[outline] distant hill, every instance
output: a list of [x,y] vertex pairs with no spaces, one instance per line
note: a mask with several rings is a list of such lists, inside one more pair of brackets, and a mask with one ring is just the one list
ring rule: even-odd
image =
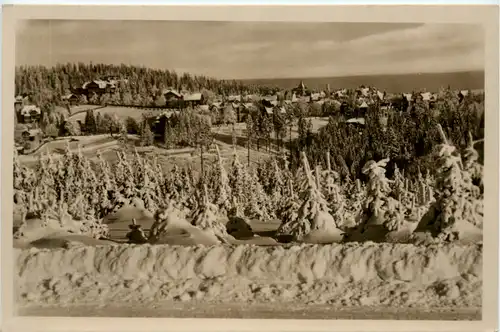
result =
[[290,89],[296,87],[302,79],[307,88],[325,90],[328,83],[331,89],[348,88],[355,88],[364,85],[377,87],[378,89],[393,93],[410,92],[417,89],[425,89],[428,91],[436,91],[440,88],[450,85],[452,89],[461,89],[480,90],[484,89],[484,71],[471,71],[467,72],[439,73],[388,75],[353,76],[343,77],[303,78],[250,79],[248,80],[238,80],[245,84],[253,84],[275,86],[286,89]]

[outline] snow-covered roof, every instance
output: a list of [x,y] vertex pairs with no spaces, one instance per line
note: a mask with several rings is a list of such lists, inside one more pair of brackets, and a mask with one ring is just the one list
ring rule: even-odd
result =
[[78,97],[74,94],[71,93],[63,96],[62,95],[62,99],[65,100],[69,99],[73,97]]
[[363,108],[368,108],[368,106],[366,102],[364,100],[361,105],[358,107]]
[[273,108],[269,107],[265,107],[266,112],[269,114],[273,114]]
[[421,93],[421,95],[424,101],[429,101],[431,99],[432,95],[430,92],[424,92],[426,93]]
[[36,114],[41,114],[41,109],[38,107],[34,105],[25,105],[21,110],[21,114],[24,116],[29,116],[34,112],[38,113]]
[[192,94],[184,96],[184,100],[187,101],[200,101],[202,98],[202,93],[192,93]]
[[263,97],[263,99],[271,102],[273,101],[277,101],[277,96],[275,95],[271,96],[267,96]]
[[108,82],[101,80],[94,80],[93,82],[98,85],[100,89],[105,89],[107,87],[108,83]]
[[174,94],[175,96],[179,98],[183,96],[176,90],[172,89],[167,89],[163,91],[163,95],[167,94],[168,93]]
[[358,123],[364,125],[365,123],[365,119],[363,118],[351,118],[346,121],[346,123]]

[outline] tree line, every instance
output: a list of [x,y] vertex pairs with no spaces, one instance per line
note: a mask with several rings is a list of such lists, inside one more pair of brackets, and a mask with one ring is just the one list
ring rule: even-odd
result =
[[93,100],[86,101],[95,104],[107,102],[111,104],[121,102],[122,105],[151,105],[158,101],[163,89],[174,88],[178,90],[197,91],[205,90],[220,95],[251,93],[267,94],[276,92],[277,88],[253,85],[247,85],[235,80],[220,80],[200,75],[191,75],[187,73],[179,74],[172,70],[163,70],[120,64],[122,65],[73,63],[59,64],[52,67],[38,66],[18,66],[15,70],[15,95],[29,95],[32,102],[40,106],[51,104],[57,105],[61,104],[61,97],[74,91],[86,82],[104,77],[111,76],[119,78],[115,94],[106,94],[101,97],[95,96],[90,96]]

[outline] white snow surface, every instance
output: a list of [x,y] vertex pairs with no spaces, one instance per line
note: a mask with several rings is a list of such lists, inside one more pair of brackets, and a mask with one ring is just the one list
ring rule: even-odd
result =
[[292,302],[346,306],[370,306],[374,305],[415,307],[480,307],[482,287],[482,245],[443,244],[423,246],[369,242],[325,245],[301,245],[261,247],[253,245],[177,246],[161,245],[113,245],[73,247],[69,249],[15,249],[15,295],[18,306],[89,305],[103,306],[113,303],[128,303],[146,305],[163,301],[218,303],[242,302],[247,303]]

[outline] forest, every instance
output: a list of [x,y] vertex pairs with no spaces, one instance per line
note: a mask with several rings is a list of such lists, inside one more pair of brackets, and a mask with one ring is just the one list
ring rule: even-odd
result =
[[238,81],[220,80],[203,76],[196,76],[185,73],[179,74],[174,71],[145,68],[136,66],[99,64],[67,63],[48,68],[44,66],[20,66],[15,69],[15,95],[29,95],[31,102],[43,108],[61,104],[61,97],[74,91],[82,86],[85,82],[109,76],[114,76],[120,79],[115,93],[102,95],[99,99],[86,101],[95,104],[102,103],[144,106],[155,105],[155,101],[162,98],[162,90],[169,88],[194,92],[201,91],[211,96],[216,95],[246,94],[258,93],[262,95],[272,94],[279,89],[275,87],[271,88],[265,86],[245,85]]

